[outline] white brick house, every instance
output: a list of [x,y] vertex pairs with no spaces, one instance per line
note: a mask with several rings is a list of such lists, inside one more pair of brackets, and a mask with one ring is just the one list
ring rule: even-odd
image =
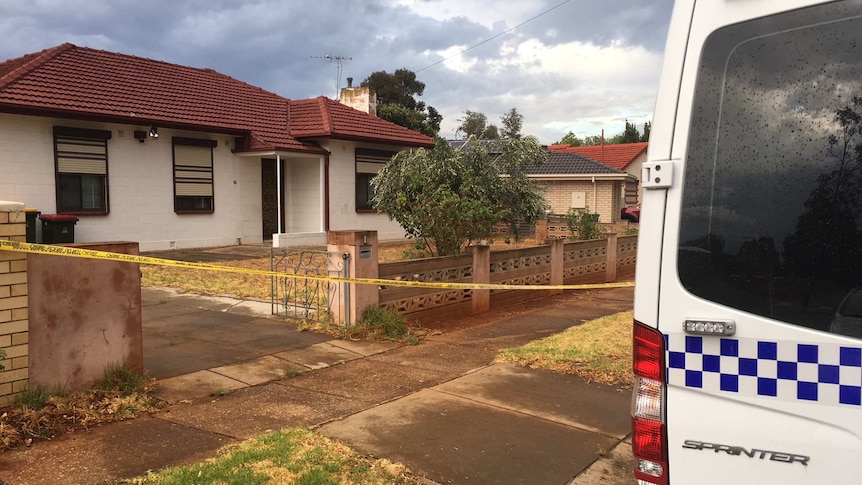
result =
[[304,100],[290,100],[212,71],[64,44],[56,47],[0,63],[0,199],[18,201],[44,212],[77,215],[76,242],[119,240],[138,241],[143,251],[253,243],[272,238],[275,245],[324,244],[326,230],[351,229],[378,230],[381,239],[401,238],[404,233],[398,224],[367,208],[367,180],[392,154],[403,149],[434,146],[431,138],[322,97]]

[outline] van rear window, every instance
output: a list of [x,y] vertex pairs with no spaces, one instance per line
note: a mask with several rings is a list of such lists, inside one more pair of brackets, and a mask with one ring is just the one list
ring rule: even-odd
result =
[[862,24],[859,5],[815,7],[726,27],[712,34],[705,45],[698,73],[686,160],[678,265],[679,278],[688,291],[700,297],[758,315],[819,330],[862,337],[862,316],[858,310],[862,296],[862,187]]

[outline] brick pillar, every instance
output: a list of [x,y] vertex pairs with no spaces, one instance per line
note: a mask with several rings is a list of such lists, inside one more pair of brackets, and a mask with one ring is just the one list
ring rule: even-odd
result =
[[[5,368],[0,374],[0,408],[14,402],[15,395],[27,389],[29,377],[29,327],[26,253],[19,253],[0,250],[0,348],[6,353],[6,359],[0,362]],[[26,238],[26,221],[23,203],[0,201],[0,239],[25,242]]]
[[[473,283],[485,284],[490,283],[490,265],[491,261],[490,254],[490,246],[486,245],[478,245],[472,247],[473,253]],[[490,290],[480,290],[474,289],[472,292],[472,312],[475,314],[486,312],[490,310]]]
[[[354,278],[378,278],[379,274],[378,259],[378,236],[376,231],[362,231],[347,230],[327,232],[328,252],[349,253],[349,277]],[[332,317],[334,322],[348,326],[356,324],[359,320],[365,308],[379,304],[378,285],[349,283],[338,285],[340,289],[336,293],[336,301],[332,302]]]
[[[551,262],[550,285],[555,286],[564,284],[564,250],[566,239],[554,239],[549,241],[550,243],[551,257]],[[551,290],[549,294],[555,294],[562,293],[562,290]]]
[[608,233],[604,234],[607,240],[606,276],[605,281],[608,282],[615,282],[617,278],[617,263],[618,241],[616,233]]

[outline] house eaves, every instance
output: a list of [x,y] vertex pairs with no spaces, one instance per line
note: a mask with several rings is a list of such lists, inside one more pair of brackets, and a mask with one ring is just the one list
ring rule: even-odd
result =
[[636,177],[630,174],[624,173],[619,174],[539,174],[541,175],[533,174],[528,175],[529,179],[540,181],[633,181],[631,182],[638,181]]

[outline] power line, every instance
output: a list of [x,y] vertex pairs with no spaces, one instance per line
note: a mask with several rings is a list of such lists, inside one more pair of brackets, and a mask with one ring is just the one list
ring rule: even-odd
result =
[[442,63],[448,60],[461,55],[464,53],[491,41],[506,34],[531,21],[543,16],[569,2],[571,0],[565,0],[560,3],[526,20],[502,32],[482,41],[467,48],[453,55],[433,63],[413,72],[417,73]]

